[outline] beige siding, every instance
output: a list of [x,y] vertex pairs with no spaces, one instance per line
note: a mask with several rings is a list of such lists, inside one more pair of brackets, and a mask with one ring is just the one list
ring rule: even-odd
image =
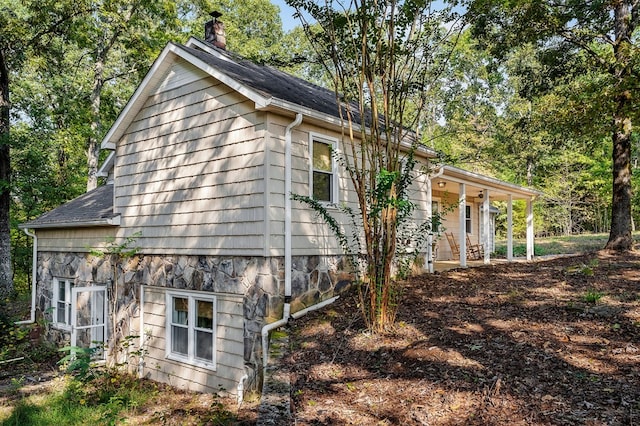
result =
[[217,321],[216,360],[217,365],[215,371],[167,359],[166,354],[166,322],[165,289],[147,286],[143,286],[144,292],[144,329],[147,336],[144,376],[184,388],[197,391],[216,392],[222,388],[234,394],[239,380],[244,374],[243,305],[241,296],[236,296],[217,294]]
[[39,251],[89,252],[92,249],[104,248],[112,238],[116,236],[116,227],[94,227],[91,228],[45,229],[39,229],[35,231],[38,238],[38,247]]
[[[270,254],[279,255],[283,254],[284,228],[284,137],[286,126],[291,122],[291,118],[281,117],[270,115],[267,125],[270,136],[269,141],[268,200],[268,213],[271,223],[269,230],[271,246]],[[292,242],[293,250],[296,255],[330,255],[343,253],[333,234],[315,212],[301,203],[293,202]],[[339,134],[304,122],[294,130],[292,136],[292,192],[303,195],[309,195],[309,134],[313,133],[339,140]],[[411,196],[416,205],[416,224],[426,219],[426,176],[416,172],[416,178],[411,191]],[[357,199],[347,172],[339,167],[339,203],[346,203],[357,212]],[[329,208],[339,222],[347,226],[350,221],[335,208]],[[339,149],[344,150],[340,143]]]
[[251,102],[224,85],[184,62],[177,62],[153,95],[149,97],[117,145],[115,205],[123,220],[118,236],[125,237],[140,231],[141,235],[136,241],[142,252],[152,254],[162,253],[212,255],[263,255],[265,247],[264,233],[265,223],[264,113],[257,112]]

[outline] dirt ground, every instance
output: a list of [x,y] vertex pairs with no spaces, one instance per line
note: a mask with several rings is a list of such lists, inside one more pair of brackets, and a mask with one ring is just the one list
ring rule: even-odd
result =
[[373,336],[363,331],[355,294],[343,297],[330,307],[298,319],[291,328],[291,351],[286,362],[290,367],[295,425],[640,425],[640,252],[620,256],[600,251],[593,254],[527,263],[505,264],[450,271],[417,277],[406,282],[395,331],[383,336]]
[[[292,405],[294,425],[640,425],[640,251],[622,256],[601,252],[592,254],[530,263],[514,263],[455,270],[412,278],[404,286],[395,331],[375,337],[364,331],[355,294],[347,295],[325,309],[311,313],[294,321],[290,328],[290,349],[283,362],[288,366],[292,384]],[[180,391],[158,384],[157,392],[150,402],[128,413],[127,424],[197,425],[202,424],[256,424],[257,402],[250,402],[239,408],[232,401]],[[12,363],[0,366],[0,419],[22,398],[64,385],[57,364]]]

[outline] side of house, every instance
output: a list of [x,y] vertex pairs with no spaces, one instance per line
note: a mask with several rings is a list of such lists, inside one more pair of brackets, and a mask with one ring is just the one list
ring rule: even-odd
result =
[[[312,195],[338,216],[338,221],[348,228],[349,220],[339,216],[337,205],[357,206],[351,181],[331,153],[335,150],[348,154],[351,148],[343,143],[335,97],[328,91],[268,67],[256,65],[193,38],[185,45],[168,44],[103,140],[102,147],[112,151],[100,171],[108,183],[22,226],[35,235],[34,286],[39,311],[50,323],[50,338],[76,345],[94,345],[109,363],[125,363],[140,375],[196,391],[241,393],[243,389],[260,387],[264,358],[264,339],[270,327],[283,324],[294,313],[335,297],[351,285],[352,271],[331,231],[311,208],[291,200],[291,194]],[[434,207],[454,204],[459,212],[469,210],[469,216],[443,225],[467,225],[473,236],[480,235],[480,211],[488,211],[489,191],[514,189],[492,180],[442,167],[437,175],[459,185],[458,198],[444,190],[433,193],[430,161],[436,154],[426,149],[417,152],[419,163],[411,191],[416,226],[429,219]],[[479,187],[486,195],[482,201],[473,194]]]

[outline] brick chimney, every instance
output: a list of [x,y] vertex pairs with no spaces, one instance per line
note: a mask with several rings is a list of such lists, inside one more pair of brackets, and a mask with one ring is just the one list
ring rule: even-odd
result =
[[217,47],[222,49],[226,49],[226,39],[223,22],[217,20],[222,14],[218,11],[214,11],[210,13],[213,19],[205,24],[205,41],[210,43]]

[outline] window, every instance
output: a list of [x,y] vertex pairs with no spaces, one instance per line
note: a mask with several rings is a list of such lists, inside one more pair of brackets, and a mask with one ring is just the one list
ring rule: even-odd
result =
[[59,278],[53,278],[53,301],[52,305],[53,311],[53,324],[59,328],[70,329],[71,327],[71,291],[72,285],[70,280]]
[[440,202],[433,200],[432,203],[431,231],[434,233],[440,233],[442,228],[442,221],[443,219],[440,214]]
[[471,206],[467,205],[465,207],[465,225],[466,233],[471,234],[472,234],[472,213]]
[[310,196],[317,200],[329,203],[333,203],[337,200],[336,167],[332,151],[336,149],[336,143],[312,135],[311,140],[311,159],[312,157],[310,177],[311,185]]
[[212,369],[216,368],[215,359],[216,349],[215,345],[216,335],[215,331],[216,303],[216,296],[177,292],[167,292],[167,307],[169,311],[167,316],[168,332],[167,354],[168,358]]

